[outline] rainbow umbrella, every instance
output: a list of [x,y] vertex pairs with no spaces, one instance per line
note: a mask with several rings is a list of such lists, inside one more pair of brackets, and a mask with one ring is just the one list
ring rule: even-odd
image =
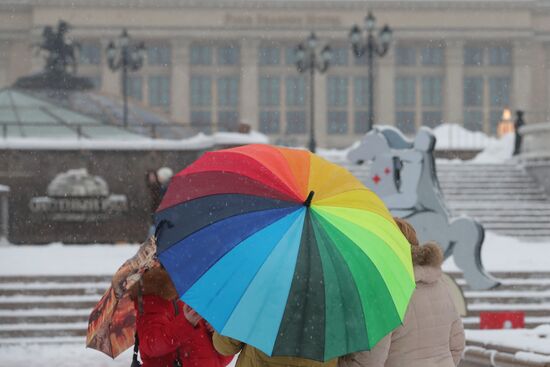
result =
[[324,361],[359,350],[369,350],[382,338],[401,324],[415,285],[409,244],[403,236],[382,201],[346,170],[309,152],[266,145],[249,145],[241,147],[207,153],[174,177],[156,214],[157,225],[161,227],[157,245],[159,259],[170,275],[182,299],[206,319],[219,333],[247,343],[272,356],[295,356]]

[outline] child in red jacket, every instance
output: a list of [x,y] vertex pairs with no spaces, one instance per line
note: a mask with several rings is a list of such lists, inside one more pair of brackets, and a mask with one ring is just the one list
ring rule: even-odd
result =
[[214,348],[212,342],[212,328],[193,310],[178,299],[175,289],[166,271],[159,266],[148,271],[143,275],[141,305],[138,297],[135,297],[135,305],[137,312],[137,318],[136,327],[139,340],[139,349],[143,363],[142,367],[172,367],[176,366],[193,367],[224,367],[231,362],[232,356],[228,357],[219,354]]

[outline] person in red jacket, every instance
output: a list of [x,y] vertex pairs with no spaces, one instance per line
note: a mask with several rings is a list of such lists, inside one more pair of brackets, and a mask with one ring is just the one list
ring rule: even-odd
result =
[[176,366],[193,367],[224,367],[232,361],[232,356],[227,357],[220,354],[214,349],[212,342],[212,335],[213,331],[210,325],[188,306],[178,299],[176,291],[166,271],[160,266],[147,271],[142,277],[141,288],[141,296],[134,297],[137,314],[136,328],[139,341],[139,350],[142,361],[142,367],[172,367]]

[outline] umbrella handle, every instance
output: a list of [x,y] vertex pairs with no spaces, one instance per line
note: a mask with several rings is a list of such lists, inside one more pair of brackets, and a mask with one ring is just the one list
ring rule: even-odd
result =
[[304,203],[304,204],[306,207],[310,207],[313,197],[315,193],[314,191],[310,191],[310,192],[307,198]]
[[158,237],[162,229],[165,225],[169,228],[171,228],[173,227],[173,223],[166,219],[162,219],[157,225],[155,231],[155,237],[158,241]]

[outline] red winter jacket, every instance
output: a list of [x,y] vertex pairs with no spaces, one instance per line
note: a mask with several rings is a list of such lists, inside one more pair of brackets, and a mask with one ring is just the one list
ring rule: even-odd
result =
[[[185,317],[183,310],[183,302],[177,301],[178,313],[177,317],[173,302],[154,295],[144,295],[142,299],[143,307],[143,314],[138,313],[136,326],[139,339],[139,350],[144,367],[172,367],[178,353],[181,364],[185,367],[224,367],[231,362],[232,358],[218,354],[213,346],[211,334],[202,319],[195,328]],[[136,311],[138,306],[136,302]]]

